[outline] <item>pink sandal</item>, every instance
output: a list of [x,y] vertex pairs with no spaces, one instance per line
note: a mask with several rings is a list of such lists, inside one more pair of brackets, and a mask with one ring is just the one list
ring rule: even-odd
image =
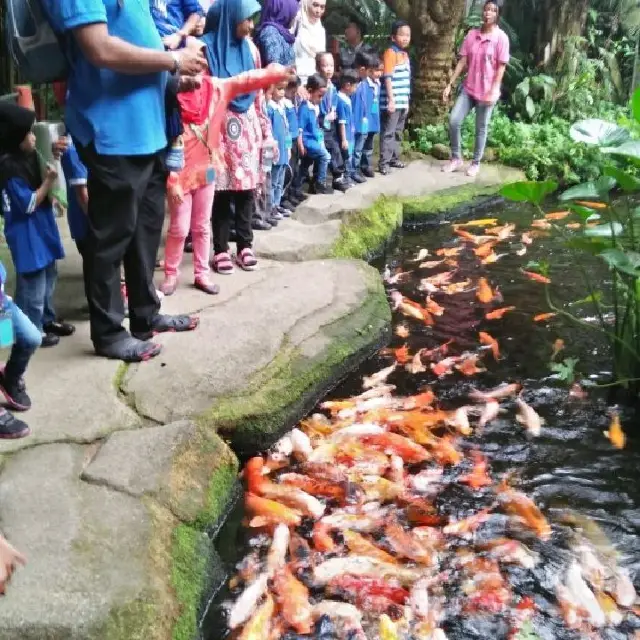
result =
[[214,255],[211,264],[212,268],[218,273],[222,275],[229,275],[233,273],[234,267],[229,254],[226,252]]
[[253,252],[250,248],[244,248],[236,257],[236,262],[243,270],[248,271],[252,271],[257,269],[257,261]]

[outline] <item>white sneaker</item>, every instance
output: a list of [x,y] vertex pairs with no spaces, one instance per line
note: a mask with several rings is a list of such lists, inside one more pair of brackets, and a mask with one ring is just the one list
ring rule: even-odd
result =
[[442,172],[447,173],[452,173],[460,170],[463,166],[463,161],[458,158],[453,158],[446,164],[442,168]]
[[480,168],[480,167],[479,163],[478,163],[473,162],[469,167],[466,172],[466,176],[474,178],[478,175]]

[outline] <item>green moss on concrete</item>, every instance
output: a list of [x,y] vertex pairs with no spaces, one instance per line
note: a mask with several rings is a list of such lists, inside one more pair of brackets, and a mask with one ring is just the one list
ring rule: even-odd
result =
[[145,600],[136,600],[112,611],[105,628],[95,635],[96,640],[151,640],[159,636],[152,630],[157,629],[158,613],[157,607],[150,598],[149,602]]
[[199,609],[207,581],[207,574],[208,558],[210,551],[205,546],[212,546],[205,533],[181,523],[173,532],[171,583],[181,609],[180,614],[173,628],[172,640],[193,640],[197,637],[198,617]]
[[246,391],[242,395],[229,396],[218,401],[210,411],[202,415],[200,419],[202,424],[219,430],[229,437],[233,450],[245,456],[271,445],[283,431],[310,409],[322,392],[340,377],[349,371],[355,360],[367,355],[379,346],[381,336],[389,324],[391,317],[383,286],[377,273],[372,269],[368,279],[369,297],[354,313],[322,328],[330,347],[315,359],[305,356],[299,349],[285,345],[274,360],[251,380]]
[[331,257],[344,258],[366,258],[381,247],[402,224],[402,205],[398,199],[382,197],[370,208],[360,211],[348,213],[343,221],[340,231],[340,235],[331,252]]
[[404,199],[402,202],[403,206],[403,215],[405,221],[415,220],[423,216],[444,213],[462,205],[472,202],[475,198],[497,194],[502,185],[480,185],[474,183],[456,187],[436,192],[425,196]]
[[123,383],[129,369],[129,363],[121,362],[118,367],[116,372],[114,376],[113,383],[115,389],[117,393],[121,393],[122,389]]

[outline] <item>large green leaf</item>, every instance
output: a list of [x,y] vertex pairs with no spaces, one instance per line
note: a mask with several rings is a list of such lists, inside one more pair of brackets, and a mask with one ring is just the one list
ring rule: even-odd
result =
[[632,109],[633,115],[636,121],[640,123],[640,87],[634,93],[632,97]]
[[571,211],[575,213],[585,222],[593,218],[594,215],[598,215],[596,210],[585,206],[573,203],[569,203],[568,207]]
[[613,235],[618,236],[622,234],[624,230],[623,226],[617,222],[612,222],[600,225],[585,230],[584,235],[588,237],[596,237],[600,238],[605,237],[613,237]]
[[535,204],[540,204],[546,196],[556,191],[558,187],[558,183],[553,181],[538,182],[532,181],[523,181],[504,185],[498,193],[509,200],[520,202],[527,202]]
[[598,119],[586,119],[576,122],[570,129],[570,136],[576,142],[606,147],[616,147],[628,141],[631,137],[629,131],[613,123]]
[[631,192],[640,191],[640,179],[612,165],[606,165],[603,170],[604,175],[612,177],[621,188],[626,192]]
[[577,185],[568,189],[559,196],[560,201],[575,200],[607,200],[608,194],[616,185],[616,180],[610,176],[602,176],[597,180]]
[[619,146],[604,147],[600,150],[604,153],[623,156],[629,158],[640,160],[640,141],[635,140],[631,140]]
[[534,102],[531,96],[527,95],[525,101],[525,108],[527,113],[530,118],[534,117],[536,111],[536,107]]
[[627,251],[615,248],[610,248],[602,252],[600,256],[610,267],[614,268],[618,271],[625,273],[634,277],[640,277],[640,254],[633,251]]

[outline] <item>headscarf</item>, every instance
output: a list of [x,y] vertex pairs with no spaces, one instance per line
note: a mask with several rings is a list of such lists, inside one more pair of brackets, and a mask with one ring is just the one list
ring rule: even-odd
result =
[[[255,69],[255,60],[247,38],[238,39],[236,33],[238,24],[260,11],[260,6],[257,0],[216,0],[207,14],[205,25],[205,32],[202,39],[206,45],[205,52],[210,69],[212,75],[220,78],[229,78],[244,72]],[[256,92],[238,96],[231,101],[229,108],[236,113],[245,113],[255,101]]]
[[2,189],[8,180],[18,177],[26,181],[30,188],[37,189],[41,183],[41,177],[37,155],[35,151],[26,153],[20,149],[20,145],[31,129],[35,121],[35,112],[10,102],[0,101],[0,189]]
[[292,24],[298,13],[299,8],[299,4],[298,0],[264,0],[262,10],[261,17],[260,30],[267,26],[273,26],[288,44],[293,44],[295,40],[295,36],[291,29]]
[[321,19],[312,22],[310,16],[313,0],[302,0],[297,22],[297,33],[295,43],[296,65],[298,68],[298,75],[305,77],[314,73],[315,69],[315,61],[317,54],[326,51],[326,32]]

